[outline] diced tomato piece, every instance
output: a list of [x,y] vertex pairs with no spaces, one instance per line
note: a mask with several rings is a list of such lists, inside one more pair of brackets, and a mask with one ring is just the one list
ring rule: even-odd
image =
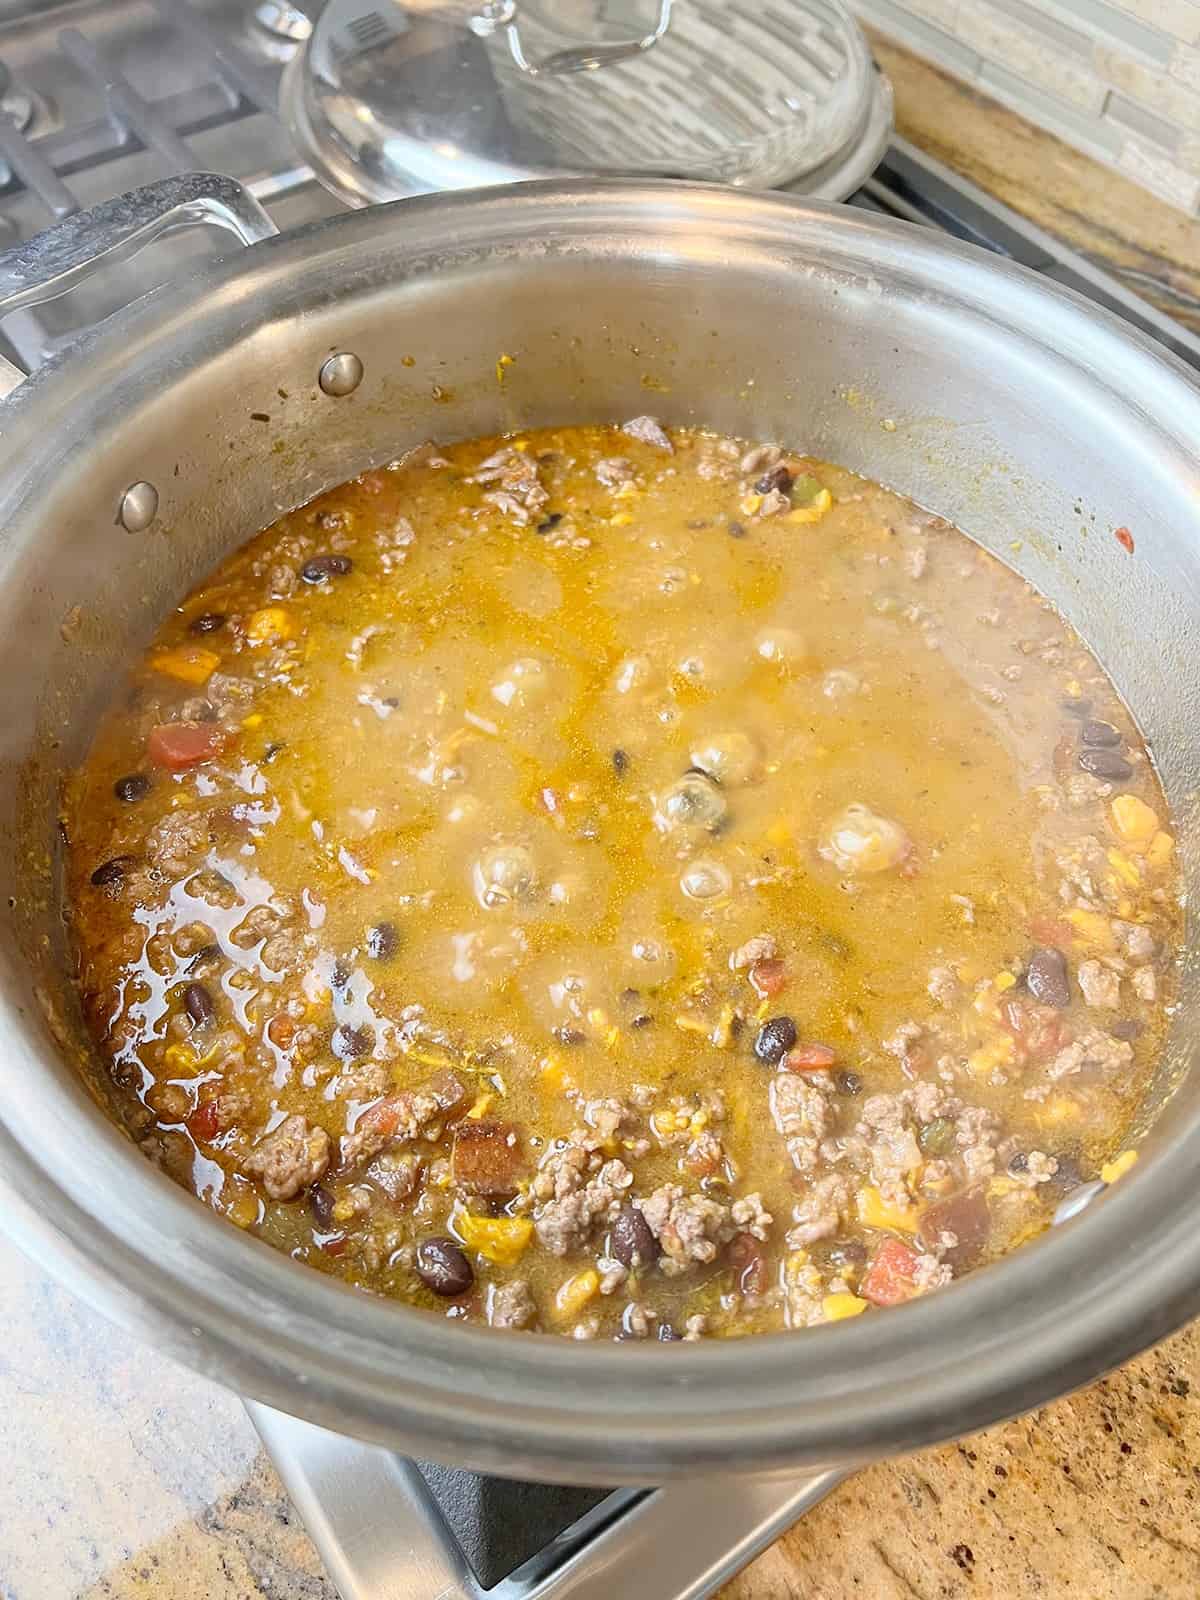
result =
[[1008,1000],[1000,1007],[1000,1020],[1016,1041],[1019,1060],[1023,1063],[1038,1063],[1048,1060],[1069,1042],[1068,1031],[1061,1015],[1057,1010],[1023,996]]
[[787,986],[788,980],[785,964],[781,959],[758,960],[751,967],[748,974],[750,982],[760,997],[767,998],[776,996]]
[[888,1237],[877,1247],[861,1286],[861,1295],[877,1306],[894,1306],[914,1297],[918,1292],[915,1280],[917,1253],[899,1239]]
[[786,1054],[781,1064],[784,1070],[795,1073],[804,1073],[829,1070],[837,1059],[836,1052],[830,1047],[819,1043],[811,1042],[798,1045]]
[[203,1103],[196,1108],[187,1119],[186,1125],[191,1136],[198,1142],[211,1142],[223,1129],[217,1100],[213,1099]]
[[320,1247],[327,1255],[338,1256],[345,1251],[348,1242],[347,1235],[341,1234],[327,1239],[322,1242]]
[[397,1130],[402,1116],[410,1108],[412,1095],[404,1090],[377,1102],[364,1111],[355,1125],[355,1131],[367,1131],[391,1137]]
[[510,1123],[466,1119],[457,1124],[452,1150],[451,1167],[453,1180],[456,1185],[473,1193],[495,1198],[511,1196],[516,1192],[524,1163],[517,1129]]
[[179,722],[159,725],[150,732],[147,747],[149,758],[158,765],[174,770],[183,770],[211,758],[225,747],[225,734],[216,724]]
[[1060,948],[1067,947],[1074,936],[1074,929],[1063,919],[1047,915],[1039,915],[1031,919],[1030,930],[1036,945]]

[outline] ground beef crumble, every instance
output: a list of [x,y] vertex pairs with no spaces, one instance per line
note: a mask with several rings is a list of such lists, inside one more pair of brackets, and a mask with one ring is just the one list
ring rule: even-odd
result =
[[260,1141],[245,1159],[244,1168],[247,1173],[259,1177],[268,1196],[276,1200],[294,1199],[301,1190],[321,1178],[330,1163],[330,1140],[324,1128],[311,1127],[304,1116],[294,1113]]
[[685,1192],[681,1186],[669,1184],[656,1189],[647,1199],[634,1201],[663,1250],[659,1268],[666,1276],[674,1276],[697,1264],[706,1264],[715,1260],[720,1247],[730,1241],[737,1230],[728,1206],[703,1194]]

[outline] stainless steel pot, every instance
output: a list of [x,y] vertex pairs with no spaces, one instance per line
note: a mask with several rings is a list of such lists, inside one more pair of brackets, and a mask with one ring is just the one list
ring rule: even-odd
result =
[[[94,714],[158,617],[232,545],[318,491],[422,438],[658,411],[667,419],[793,442],[878,477],[957,521],[1048,593],[1102,656],[1154,746],[1176,815],[1189,886],[1197,873],[1197,618],[1200,613],[1200,394],[1181,368],[1106,316],[1024,272],[928,232],[838,208],[696,187],[613,183],[536,186],[415,200],[349,215],[256,246],[134,304],[27,381],[0,407],[0,663],[4,925],[0,961],[0,1218],[33,1253],[118,1323],[243,1392],[347,1433],[502,1472],[581,1482],[661,1481],[683,1474],[852,1463],[973,1429],[1091,1379],[1200,1311],[1200,1237],[1192,1214],[1200,1151],[1196,1074],[1186,1075],[1200,1019],[1193,932],[1171,1046],[1146,1108],[1143,1156],[1136,1169],[1074,1221],[946,1292],[888,1314],[806,1334],[679,1348],[594,1345],[474,1330],[349,1292],[219,1221],[154,1170],[102,1114],[67,986],[52,846],[58,773],[83,752]],[[0,295],[57,293],[89,251],[72,223],[46,247],[0,264]],[[260,213],[201,178],[184,201],[252,237],[265,231]],[[96,235],[114,257],[145,233],[144,196],[130,211],[100,218]],[[176,222],[169,194],[149,198]],[[1132,530],[1133,555],[1113,535]]]

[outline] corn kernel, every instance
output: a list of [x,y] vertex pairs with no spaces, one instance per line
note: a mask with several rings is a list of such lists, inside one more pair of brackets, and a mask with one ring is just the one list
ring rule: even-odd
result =
[[1170,862],[1174,848],[1174,840],[1171,835],[1163,831],[1158,831],[1151,840],[1145,854],[1148,864],[1156,868],[1165,866]]
[[809,524],[819,522],[832,506],[832,495],[828,488],[822,488],[808,505],[793,510],[787,519],[792,522]]
[[518,1261],[530,1242],[534,1224],[526,1217],[479,1217],[459,1210],[452,1217],[452,1226],[467,1247],[495,1264],[512,1265]]
[[675,1025],[682,1030],[699,1034],[706,1034],[708,1030],[708,1025],[703,1019],[683,1013],[675,1015]]
[[253,713],[242,720],[241,726],[245,729],[252,729],[262,725],[264,718],[261,713]]
[[1109,808],[1115,830],[1124,842],[1135,844],[1147,844],[1159,829],[1159,820],[1153,809],[1134,794],[1120,794],[1111,801]]
[[994,987],[999,991],[1003,992],[1015,986],[1017,980],[1014,974],[1008,970],[1004,970],[997,974],[994,980]]
[[220,657],[213,652],[197,645],[182,645],[174,649],[159,653],[152,658],[152,664],[156,671],[180,681],[199,686],[205,684],[219,665]]
[[1140,885],[1141,874],[1135,862],[1121,852],[1110,848],[1106,853],[1106,857],[1120,880],[1129,887],[1136,888]]
[[912,1206],[903,1208],[891,1205],[884,1201],[878,1189],[871,1185],[864,1185],[857,1193],[857,1208],[859,1220],[867,1227],[886,1229],[915,1234],[919,1221],[919,1210]]
[[1102,1166],[1100,1170],[1100,1179],[1107,1184],[1111,1184],[1115,1182],[1132,1168],[1138,1160],[1138,1151],[1127,1149]]
[[563,1282],[555,1294],[554,1303],[555,1317],[561,1320],[568,1320],[576,1316],[599,1291],[599,1276],[595,1269],[588,1268]]
[[497,382],[502,385],[505,379],[507,369],[514,364],[514,358],[508,354],[501,354],[497,360],[495,369]]
[[621,527],[630,525],[633,521],[633,514],[627,511],[621,511],[612,516],[609,520],[610,526]]
[[495,1095],[484,1090],[478,1096],[470,1108],[465,1114],[466,1118],[474,1120],[482,1119],[495,1101]]
[[229,1220],[236,1226],[243,1229],[250,1227],[257,1222],[260,1208],[258,1198],[253,1192],[243,1191],[232,1201],[226,1213]]
[[245,630],[247,639],[253,644],[276,643],[293,638],[295,631],[293,620],[284,607],[273,606],[254,611],[247,620]]
[[823,1296],[822,1307],[825,1320],[831,1322],[859,1316],[867,1307],[868,1301],[848,1292],[837,1292]]
[[1079,1108],[1073,1100],[1063,1096],[1056,1096],[1045,1101],[1035,1113],[1036,1119],[1042,1126],[1052,1126],[1077,1119],[1080,1113]]
[[768,825],[766,832],[766,839],[772,844],[778,846],[790,842],[792,835],[790,824],[784,819],[780,818]]
[[1100,913],[1086,910],[1082,908],[1071,908],[1065,913],[1066,919],[1075,928],[1079,941],[1098,950],[1112,951],[1114,947],[1114,938],[1108,918]]
[[739,508],[744,515],[753,516],[760,508],[763,501],[763,495],[752,493],[743,497]]
[[987,1077],[995,1069],[1012,1063],[1015,1058],[1015,1042],[1011,1036],[1003,1035],[971,1053],[967,1060],[968,1071],[975,1077]]
[[723,1007],[716,1026],[711,1034],[711,1043],[718,1048],[727,1048],[732,1041],[732,1032],[735,1010],[732,1004],[726,1003]]

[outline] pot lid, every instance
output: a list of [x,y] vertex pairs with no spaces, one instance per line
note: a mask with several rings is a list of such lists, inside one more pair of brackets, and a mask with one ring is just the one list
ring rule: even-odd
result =
[[281,110],[320,180],[351,204],[363,205],[421,192],[552,176],[651,175],[719,181],[743,187],[783,186],[824,198],[843,198],[873,169],[890,131],[891,89],[874,66],[864,35],[837,0],[405,0],[326,0],[306,45],[285,74]]

